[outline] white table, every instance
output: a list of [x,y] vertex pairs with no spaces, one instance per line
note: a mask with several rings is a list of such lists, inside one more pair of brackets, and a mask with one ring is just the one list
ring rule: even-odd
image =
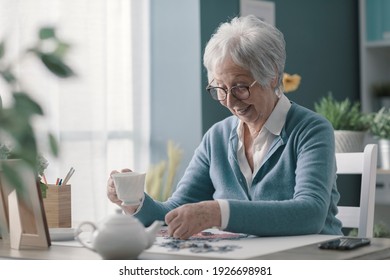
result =
[[[211,253],[194,254],[184,250],[166,252],[156,245],[145,251],[138,257],[141,259],[236,259],[326,259],[390,259],[390,239],[378,238],[373,238],[370,246],[366,246],[349,252],[345,251],[322,250],[318,248],[318,242],[335,238],[335,236],[319,235],[305,235],[303,236],[273,237],[254,238],[250,239],[238,240],[234,242],[229,240],[229,244],[235,244],[242,247],[242,249],[223,254]],[[98,254],[77,244],[76,241],[66,242],[53,242],[52,246],[47,249],[25,249],[19,250],[9,249],[11,248],[0,239],[0,258],[5,259],[30,259],[73,260],[97,260],[101,259]]]

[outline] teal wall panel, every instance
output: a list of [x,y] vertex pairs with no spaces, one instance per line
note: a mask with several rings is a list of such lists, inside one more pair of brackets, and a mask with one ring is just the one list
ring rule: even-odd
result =
[[[204,48],[211,35],[213,34],[221,22],[224,22],[234,17],[239,15],[239,1],[235,0],[200,0],[201,26],[201,45],[202,57],[203,59]],[[207,77],[205,69],[202,64],[202,103],[202,128],[204,132],[216,122],[230,115],[229,111],[211,98],[205,89],[207,85]]]
[[[290,99],[310,109],[314,109],[314,103],[330,91],[338,99],[350,98],[354,100],[359,100],[359,53],[358,20],[358,0],[334,0],[322,1],[300,0],[289,1],[283,0],[275,0],[276,20],[276,26],[285,34],[287,53],[286,72],[300,74],[302,78],[301,87],[296,91],[287,94]],[[201,22],[201,40],[202,56],[205,44],[220,23],[239,14],[239,0],[200,0]],[[203,133],[214,123],[230,115],[230,112],[211,99],[206,92],[207,79],[205,71],[202,66],[202,127]]]

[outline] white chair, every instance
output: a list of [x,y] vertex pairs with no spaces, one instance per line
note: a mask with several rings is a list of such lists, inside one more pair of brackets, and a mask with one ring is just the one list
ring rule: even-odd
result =
[[364,152],[356,153],[336,153],[337,174],[361,174],[361,181],[360,204],[359,206],[338,206],[339,212],[336,217],[342,222],[344,228],[357,228],[358,232],[358,237],[373,237],[374,217],[376,180],[377,158],[378,149],[376,144],[369,144],[365,146]]

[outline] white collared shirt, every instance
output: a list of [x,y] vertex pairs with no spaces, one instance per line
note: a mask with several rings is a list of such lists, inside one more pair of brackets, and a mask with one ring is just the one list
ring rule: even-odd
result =
[[[285,124],[287,114],[291,106],[289,99],[283,94],[280,98],[274,109],[256,138],[254,139],[253,146],[253,156],[254,170],[252,172],[245,154],[244,139],[244,124],[241,120],[237,127],[237,132],[239,140],[238,143],[237,156],[240,169],[246,179],[248,188],[252,187],[253,178],[264,163],[265,156],[266,156],[274,139],[279,136]],[[230,213],[228,201],[222,199],[218,200],[221,210],[221,229],[226,228],[228,223]]]

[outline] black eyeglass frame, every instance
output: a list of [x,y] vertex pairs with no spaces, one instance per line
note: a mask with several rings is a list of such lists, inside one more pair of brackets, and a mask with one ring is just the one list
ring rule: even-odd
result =
[[[254,86],[256,84],[257,80],[255,80],[248,86],[239,85],[231,87],[230,89],[226,89],[221,87],[217,87],[211,86],[211,83],[215,80],[213,79],[206,88],[206,89],[214,100],[219,101],[223,101],[227,99],[227,96],[230,92],[236,99],[241,100],[245,100],[249,98],[251,93],[250,90],[250,88]],[[242,98],[238,97],[235,93],[235,89],[238,89],[236,88],[246,89],[248,93],[248,96],[244,98]],[[225,94],[223,99],[218,98],[218,89],[223,90]]]

